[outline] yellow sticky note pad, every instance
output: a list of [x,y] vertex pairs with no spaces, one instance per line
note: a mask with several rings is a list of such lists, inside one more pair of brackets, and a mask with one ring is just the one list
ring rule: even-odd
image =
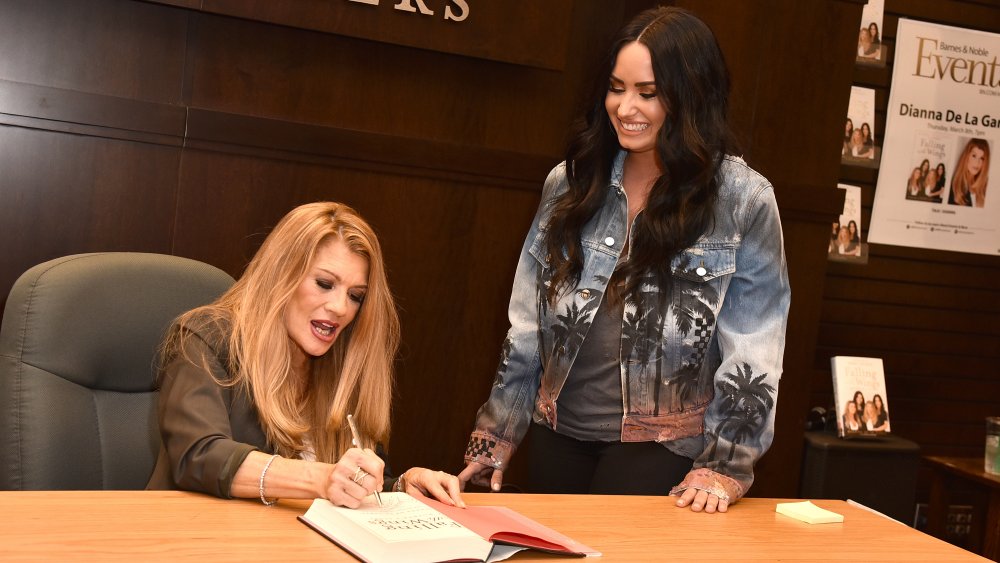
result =
[[776,507],[776,512],[804,522],[812,524],[831,523],[839,523],[844,521],[843,515],[823,509],[815,505],[810,501],[802,501],[804,502],[784,503],[778,503]]

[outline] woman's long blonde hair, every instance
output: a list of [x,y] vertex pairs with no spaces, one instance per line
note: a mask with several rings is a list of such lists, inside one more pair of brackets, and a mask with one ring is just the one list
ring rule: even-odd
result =
[[[168,361],[184,350],[184,339],[192,334],[191,330],[213,323],[231,327],[228,339],[228,380],[218,382],[251,396],[269,443],[283,456],[293,457],[310,447],[319,461],[334,463],[352,444],[345,416],[352,412],[362,434],[376,442],[387,443],[389,433],[394,359],[399,343],[399,319],[386,277],[381,248],[371,227],[350,207],[330,201],[305,204],[290,211],[271,232],[238,281],[214,303],[183,314],[165,341],[163,357]],[[319,246],[337,239],[368,262],[368,289],[354,321],[344,329],[325,356],[313,358],[303,392],[292,369],[292,351],[295,344],[288,335],[284,320],[285,308],[304,276],[308,274]]]
[[[981,207],[984,203],[989,171],[990,151],[988,142],[984,139],[973,138],[969,140],[957,163],[951,184],[954,203],[967,206],[970,193],[976,195],[976,206]],[[983,166],[975,177],[968,173],[967,163],[973,148],[979,148],[984,154]]]

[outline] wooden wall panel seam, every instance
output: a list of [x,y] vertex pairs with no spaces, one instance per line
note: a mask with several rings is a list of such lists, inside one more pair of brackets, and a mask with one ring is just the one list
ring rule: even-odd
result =
[[184,131],[184,108],[175,105],[137,100],[0,79],[0,113],[46,120],[130,131],[156,135],[181,136]]
[[112,140],[125,141],[179,148],[183,146],[183,139],[177,136],[94,125],[69,121],[64,121],[3,113],[0,113],[0,125],[43,131],[101,138]]
[[213,111],[208,109],[125,99],[112,96],[0,80],[0,123],[11,126],[176,147],[181,146],[241,155],[253,155],[267,158],[457,181],[466,184],[496,186],[519,190],[539,191],[546,174],[559,160],[558,156],[528,154],[421,139],[409,138]]

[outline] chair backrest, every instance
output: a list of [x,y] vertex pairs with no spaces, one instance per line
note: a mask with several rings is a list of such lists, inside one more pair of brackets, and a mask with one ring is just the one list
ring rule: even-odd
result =
[[173,318],[187,310],[212,301],[233,284],[233,278],[218,268],[186,258],[157,254],[116,252],[72,255],[52,260],[31,268],[16,281],[7,300],[0,329],[0,489],[19,490],[72,489],[143,489],[152,471],[160,442],[156,413],[155,377],[158,346]]

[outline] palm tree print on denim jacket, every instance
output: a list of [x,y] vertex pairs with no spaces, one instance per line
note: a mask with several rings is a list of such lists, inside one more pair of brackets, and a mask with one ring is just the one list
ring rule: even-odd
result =
[[[679,454],[694,459],[694,469],[676,491],[686,487],[704,489],[731,500],[741,497],[753,481],[753,465],[770,445],[790,297],[777,207],[770,183],[735,156],[723,160],[713,229],[671,260],[672,277],[667,287],[661,288],[653,276],[644,277],[634,298],[626,301],[622,320],[621,373],[623,388],[622,441],[657,441]],[[465,459],[504,469],[532,420],[558,430],[558,397],[621,255],[627,230],[627,203],[620,182],[624,152],[616,162],[604,205],[582,231],[584,266],[578,286],[561,292],[553,304],[544,299],[551,276],[543,244],[550,204],[566,187],[564,164],[554,168],[546,181],[541,204],[521,252],[508,312],[510,323],[489,400],[480,408]]]

